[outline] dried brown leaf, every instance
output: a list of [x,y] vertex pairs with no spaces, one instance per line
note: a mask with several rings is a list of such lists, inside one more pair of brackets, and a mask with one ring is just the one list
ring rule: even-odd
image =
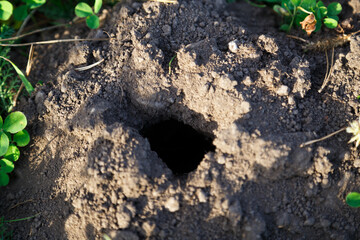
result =
[[316,24],[317,22],[314,14],[312,13],[311,13],[301,22],[300,23],[302,27],[302,29],[306,31],[307,35],[310,36],[312,32],[316,29]]

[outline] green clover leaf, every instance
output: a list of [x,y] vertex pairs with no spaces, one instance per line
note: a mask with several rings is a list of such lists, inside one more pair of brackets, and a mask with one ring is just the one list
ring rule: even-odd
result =
[[4,156],[4,158],[9,159],[7,160],[13,161],[13,162],[18,160],[20,156],[20,152],[18,148],[15,145],[11,144],[8,149],[8,150]]
[[30,9],[32,9],[37,8],[46,3],[46,0],[25,0],[25,2]]
[[25,19],[28,15],[28,7],[26,5],[22,5],[18,7],[13,11],[14,19],[17,21],[21,21],[25,20]]
[[346,197],[346,203],[351,207],[360,207],[360,193],[356,192],[353,192],[349,193]]
[[13,5],[8,1],[0,1],[0,20],[6,21],[7,20],[10,18],[13,12]]
[[95,14],[97,14],[100,10],[102,6],[102,0],[95,0],[94,9]]
[[339,14],[342,10],[342,7],[340,3],[334,2],[332,3],[330,3],[327,8],[328,12],[328,15],[331,16],[335,16]]
[[6,133],[2,132],[4,133],[1,133],[0,138],[0,156],[3,156],[7,152],[9,145],[9,139]]
[[9,173],[13,171],[14,169],[14,163],[11,161],[7,159],[3,158],[4,159],[0,159],[0,167],[1,171],[5,173]]
[[76,16],[81,17],[87,17],[93,14],[94,14],[92,9],[87,3],[81,2],[78,4],[77,4],[75,8],[75,12]]
[[99,20],[98,16],[97,16],[94,14],[91,15],[86,18],[86,23],[89,28],[94,29],[98,28],[100,23]]
[[13,134],[18,132],[22,130],[26,127],[27,123],[27,120],[25,116],[22,112],[17,111],[10,114],[9,114],[5,120],[3,127],[4,130],[8,132]]
[[30,141],[30,136],[28,132],[24,129],[25,130],[20,131],[13,136],[13,141],[18,145],[16,146],[22,147],[27,146]]
[[325,18],[324,21],[325,26],[331,29],[336,28],[338,24],[338,21],[332,18],[328,17],[329,18]]

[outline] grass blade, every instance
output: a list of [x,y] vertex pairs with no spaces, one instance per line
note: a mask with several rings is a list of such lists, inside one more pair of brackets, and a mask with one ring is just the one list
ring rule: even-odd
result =
[[2,56],[0,56],[0,58],[1,58],[9,62],[13,67],[19,76],[23,83],[28,93],[31,94],[34,89],[31,84],[27,79],[20,69],[11,61],[8,59]]

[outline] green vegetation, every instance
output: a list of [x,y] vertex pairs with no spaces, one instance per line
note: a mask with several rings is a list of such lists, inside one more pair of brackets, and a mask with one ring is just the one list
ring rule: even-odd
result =
[[[27,120],[24,114],[20,112],[13,112],[8,115],[4,122],[0,116],[0,156],[2,157],[0,160],[0,186],[6,186],[9,182],[9,178],[8,174],[14,170],[14,162],[18,160],[20,156],[20,152],[18,147],[23,147],[27,145],[30,141],[30,136],[28,132],[24,129],[27,124]],[[10,134],[14,134],[13,136]]]
[[11,220],[4,220],[4,218],[2,217],[0,217],[0,240],[8,240],[12,239],[12,232],[7,228],[7,224],[14,222],[25,221],[33,218],[39,215],[40,214],[35,214],[35,215],[28,217]]
[[[17,78],[13,71],[13,69],[10,63],[3,58],[8,59],[9,57],[10,47],[0,47],[0,55],[3,59],[0,59],[0,115],[7,114],[12,110],[13,106],[13,99],[17,91],[20,87],[21,81]],[[0,39],[5,39],[10,37],[15,32],[12,28],[7,25],[3,24],[0,28]]]
[[[10,46],[0,46],[0,158],[0,186],[6,186],[9,182],[9,178],[8,173],[14,170],[14,162],[18,160],[20,152],[17,147],[21,147],[27,145],[30,140],[30,136],[24,129],[26,125],[26,119],[25,115],[19,112],[11,113],[16,103],[18,96],[21,92],[23,86],[25,87],[27,94],[31,94],[34,89],[23,73],[14,62],[10,60]],[[99,25],[99,18],[95,15],[99,13],[102,6],[102,0],[88,1],[80,2],[68,0],[63,1],[59,0],[24,0],[4,1],[0,1],[0,19],[1,23],[0,32],[0,37],[1,43],[10,44],[16,43],[12,39],[7,41],[5,40],[21,33],[25,25],[31,20],[36,25],[38,15],[34,15],[35,10],[41,14],[45,15],[50,21],[61,18],[66,19],[71,19],[75,17],[84,17],[89,28],[96,29]],[[90,8],[89,2],[94,2],[94,8]],[[2,116],[7,117],[3,125]],[[14,134],[13,139],[11,134]]]
[[[333,28],[337,27],[339,18],[338,17],[339,13],[342,11],[342,7],[340,3],[335,2],[331,3],[326,7],[322,1],[312,0],[255,0],[252,2],[245,0],[253,5],[260,7],[268,6],[272,6],[273,10],[280,15],[283,19],[283,23],[280,27],[281,30],[288,32],[295,26],[300,27],[309,35],[313,32],[316,32],[320,30],[323,24],[328,28]],[[228,0],[228,2],[234,2],[237,0]]]
[[89,28],[94,29],[98,28],[99,26],[99,19],[97,15],[96,15],[100,10],[102,6],[102,0],[95,0],[94,8],[94,12],[93,10],[87,3],[81,2],[80,3],[76,5],[75,10],[76,17],[77,16],[81,18],[86,18],[86,23]]
[[356,192],[350,192],[346,197],[346,203],[351,207],[356,207],[354,208],[360,207],[360,193]]
[[330,3],[327,8],[322,1],[310,0],[282,0],[281,5],[275,4],[273,8],[275,12],[284,17],[284,24],[279,28],[285,31],[290,31],[294,23],[296,26],[300,26],[310,35],[312,31],[316,32],[321,29],[323,22],[326,27],[331,28],[335,28],[338,24],[339,19],[337,15],[343,10],[340,4],[336,2]]
[[[29,144],[30,140],[30,135],[25,129],[27,122],[26,116],[20,111],[13,112],[18,97],[21,93],[23,87],[26,89],[26,94],[30,95],[34,89],[32,85],[27,79],[25,75],[14,62],[10,60],[10,56],[16,56],[10,46],[1,45],[0,48],[0,188],[9,184],[9,175],[15,168],[14,163],[20,158],[20,151],[18,147],[23,147]],[[62,19],[74,22],[79,18],[86,17],[86,23],[88,27],[94,29],[99,27],[99,18],[95,15],[99,13],[102,6],[102,0],[85,0],[81,2],[70,0],[16,0],[6,1],[2,0],[0,3],[0,44],[12,44],[17,42],[20,37],[16,37],[22,33],[25,26],[29,24],[33,28],[46,18],[46,23],[51,25],[60,26],[65,26],[65,24],[58,24],[53,20]],[[0,240],[12,239],[12,233],[7,225],[12,222],[22,221],[36,217],[34,216],[12,220],[5,220],[0,216]],[[89,7],[94,2],[94,8]],[[31,69],[26,69],[28,75]],[[36,17],[40,16],[41,21]],[[4,122],[2,117],[6,117]],[[41,80],[36,81],[41,82]]]

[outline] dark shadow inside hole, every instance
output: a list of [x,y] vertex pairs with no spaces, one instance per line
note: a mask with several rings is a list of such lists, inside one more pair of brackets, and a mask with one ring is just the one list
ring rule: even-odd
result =
[[172,171],[176,175],[180,175],[188,173],[196,169],[207,152],[211,151],[215,151],[215,147],[212,143],[212,139],[197,131],[190,126],[175,120],[166,120],[143,128],[140,132],[143,137],[147,138],[150,144],[152,151],[155,151],[158,155]]

